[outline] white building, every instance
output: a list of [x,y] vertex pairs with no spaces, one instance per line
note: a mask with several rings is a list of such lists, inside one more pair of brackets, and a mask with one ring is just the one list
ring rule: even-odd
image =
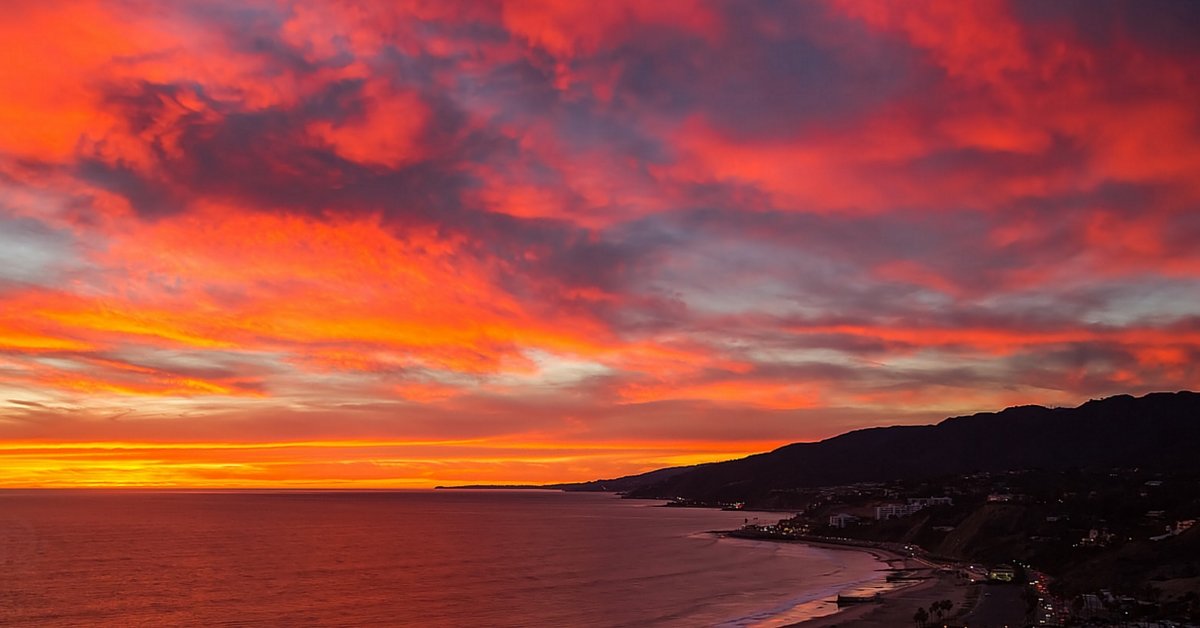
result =
[[876,520],[882,520],[907,516],[919,511],[927,507],[947,505],[952,505],[952,498],[948,497],[930,497],[908,498],[907,504],[884,504],[875,508]]
[[875,508],[875,519],[882,520],[907,516],[920,510],[922,506],[917,506],[909,504],[884,504]]

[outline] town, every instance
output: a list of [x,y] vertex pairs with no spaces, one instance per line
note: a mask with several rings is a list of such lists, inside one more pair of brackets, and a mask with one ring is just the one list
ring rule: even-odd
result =
[[[877,482],[792,490],[771,499],[793,505],[792,516],[776,521],[755,512],[733,536],[877,548],[918,559],[932,571],[951,572],[978,589],[968,594],[968,602],[947,617],[945,625],[970,625],[971,614],[985,597],[991,603],[988,585],[1022,587],[1020,595],[1009,596],[1029,626],[1200,626],[1200,529],[1194,525],[1200,512],[1200,478],[1188,475],[1166,475],[1135,469],[1112,469],[1101,471],[979,473],[920,481]],[[744,504],[706,504],[684,500],[679,505],[747,508]]]

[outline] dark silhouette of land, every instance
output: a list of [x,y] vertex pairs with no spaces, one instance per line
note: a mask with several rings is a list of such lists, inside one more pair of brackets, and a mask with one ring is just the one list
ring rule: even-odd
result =
[[696,500],[714,503],[743,503],[760,507],[790,507],[786,491],[800,488],[934,477],[945,475],[1030,469],[1056,470],[1125,467],[1169,471],[1200,470],[1196,446],[1200,441],[1200,393],[1152,393],[1139,398],[1123,395],[1088,402],[1076,408],[1014,407],[997,412],[945,419],[937,425],[872,428],[855,431],[818,442],[791,444],[769,452],[731,461],[665,469],[610,480],[554,485],[545,488],[625,492],[628,497]]
[[658,481],[664,481],[674,476],[697,467],[690,466],[665,468],[641,474],[612,479],[573,483],[564,483],[545,485],[479,485],[439,486],[438,489],[506,489],[584,491],[625,493]]

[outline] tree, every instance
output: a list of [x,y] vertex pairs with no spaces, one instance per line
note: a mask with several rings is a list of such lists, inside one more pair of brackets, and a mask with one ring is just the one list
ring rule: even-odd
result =
[[923,627],[929,618],[929,614],[923,607],[919,607],[914,614],[913,618],[918,627],[919,628]]

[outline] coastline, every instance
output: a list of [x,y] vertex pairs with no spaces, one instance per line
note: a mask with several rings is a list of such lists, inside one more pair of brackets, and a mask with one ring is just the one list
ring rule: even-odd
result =
[[773,539],[740,537],[732,534],[730,530],[714,531],[709,533],[724,538],[757,544],[788,544],[802,546],[823,552],[851,553],[860,557],[867,555],[873,560],[862,565],[861,558],[854,560],[857,566],[846,574],[850,577],[840,585],[825,588],[814,596],[807,594],[770,611],[762,610],[740,618],[728,620],[720,625],[725,626],[745,626],[757,628],[779,628],[802,625],[809,626],[808,622],[835,616],[844,616],[847,611],[863,606],[877,606],[871,602],[849,606],[839,606],[837,602],[840,594],[853,592],[858,595],[869,596],[883,595],[922,583],[918,580],[889,581],[888,576],[893,573],[910,570],[909,561],[903,555],[880,548],[855,546],[847,544],[811,542],[806,540]]
[[805,541],[797,541],[808,545],[834,550],[867,552],[894,569],[910,570],[923,574],[923,578],[892,586],[879,592],[878,600],[839,608],[834,612],[788,624],[792,628],[832,628],[839,627],[892,628],[911,624],[917,607],[928,609],[931,603],[942,600],[949,600],[954,604],[949,615],[954,616],[966,606],[971,588],[954,574],[941,573],[927,564],[908,556],[875,547]]
[[891,628],[912,624],[914,611],[919,607],[927,609],[932,602],[948,599],[955,603],[951,611],[951,617],[962,609],[967,600],[968,587],[957,582],[953,576],[935,575],[930,578],[905,587],[899,588],[883,593],[879,602],[862,604],[840,609],[834,613],[790,624],[794,628],[831,628],[844,627]]
[[909,556],[873,546],[844,543],[825,543],[809,540],[762,540],[766,542],[797,543],[824,550],[867,553],[886,566],[877,571],[912,571],[917,579],[886,582],[886,576],[846,589],[877,594],[876,601],[837,607],[836,600],[823,599],[799,605],[772,619],[752,624],[761,627],[818,628],[863,627],[891,628],[912,624],[914,611],[919,607],[928,609],[932,602],[948,599],[954,604],[947,619],[961,611],[968,601],[968,593],[971,589],[954,574],[940,573],[928,564]]

